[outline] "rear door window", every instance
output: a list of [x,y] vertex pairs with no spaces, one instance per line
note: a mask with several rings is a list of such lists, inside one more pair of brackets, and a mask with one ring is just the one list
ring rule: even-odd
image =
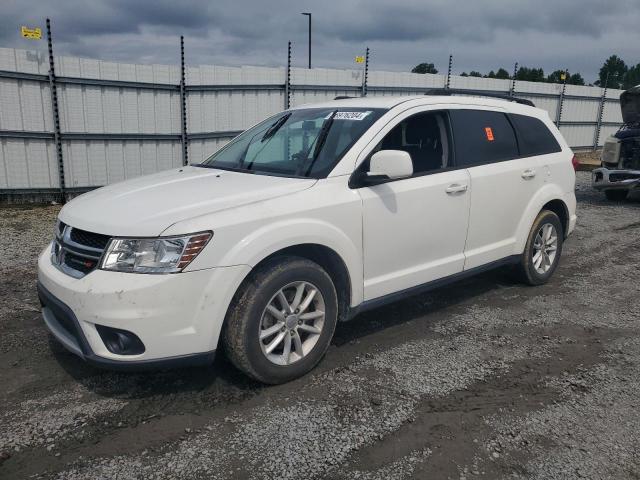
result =
[[517,131],[521,156],[530,156],[554,153],[561,151],[561,147],[554,136],[540,119],[524,115],[514,114],[509,115]]
[[462,167],[498,162],[518,158],[519,154],[518,147],[514,130],[506,115],[500,112],[480,110],[454,109],[450,113],[454,137],[455,151],[455,161],[457,166]]

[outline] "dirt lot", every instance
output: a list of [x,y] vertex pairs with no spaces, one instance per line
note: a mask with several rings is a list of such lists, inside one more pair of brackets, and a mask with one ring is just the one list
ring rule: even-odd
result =
[[508,478],[571,479],[640,478],[640,268],[640,196],[622,204],[612,204],[588,187],[588,173],[578,173],[579,225],[566,245],[560,267],[549,285],[533,288],[514,283],[505,271],[494,272],[364,314],[338,327],[333,345],[319,368],[305,378],[283,386],[265,388],[242,377],[220,356],[213,368],[138,374],[117,374],[89,368],[50,339],[40,319],[35,291],[35,257],[51,236],[56,208],[0,208],[0,386],[0,477],[4,479],[31,477],[73,479],[98,478],[252,478],[398,479],[409,478]]

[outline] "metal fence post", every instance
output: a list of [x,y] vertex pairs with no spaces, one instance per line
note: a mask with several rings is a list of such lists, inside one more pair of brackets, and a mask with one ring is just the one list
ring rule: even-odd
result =
[[566,89],[568,74],[568,70],[565,70],[565,77],[563,81],[563,84],[558,100],[555,123],[559,129],[560,124],[563,106],[565,93]]
[[445,84],[445,88],[448,89],[450,88],[450,81],[452,66],[452,55],[449,55],[448,68],[446,80]]
[[291,78],[291,60],[292,44],[290,40],[288,43],[287,64],[285,82],[285,93],[284,106],[285,110],[290,108],[290,104],[291,86],[290,82]]
[[366,48],[365,61],[365,65],[363,78],[362,89],[362,95],[363,97],[367,95],[368,81],[369,56],[369,51],[370,53],[369,47]]
[[510,89],[509,94],[510,96],[514,96],[515,92],[516,81],[516,77],[518,72],[518,62],[516,62],[514,66],[514,71],[513,75]]
[[63,153],[62,148],[60,122],[56,80],[52,41],[50,18],[46,18],[46,23],[48,47],[49,67],[48,78],[51,95],[54,130],[54,140],[58,165],[59,183],[61,203],[66,203],[66,191]]
[[600,101],[598,112],[596,127],[594,134],[593,149],[594,151],[597,150],[599,142],[601,128],[604,111],[604,109],[606,98],[608,86],[608,81],[609,75],[607,74],[604,87]]
[[185,167],[188,163],[188,147],[187,124],[187,113],[186,96],[185,73],[184,37],[180,35],[181,70],[180,85],[181,124],[181,132],[182,154],[182,162]]

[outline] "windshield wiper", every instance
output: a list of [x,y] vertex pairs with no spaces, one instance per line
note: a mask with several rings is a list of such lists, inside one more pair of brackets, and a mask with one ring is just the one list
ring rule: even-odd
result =
[[308,176],[324,145],[328,136],[328,134],[333,123],[335,115],[337,114],[338,110],[334,110],[326,120],[325,120],[319,133],[315,140],[315,146],[312,157],[311,161],[306,169],[305,176]]
[[281,117],[268,128],[261,139],[261,143],[265,142],[265,141],[274,136],[277,132],[286,122],[291,115],[291,113],[288,113]]
[[[271,138],[284,124],[291,115],[291,113],[287,113],[274,122],[266,131],[263,135],[260,142],[262,143]],[[248,151],[252,144],[254,140],[260,132],[258,132],[254,135],[253,135],[247,144],[245,149],[239,161],[239,168],[244,169],[244,165]],[[249,170],[255,159],[255,155],[254,158],[249,165]]]

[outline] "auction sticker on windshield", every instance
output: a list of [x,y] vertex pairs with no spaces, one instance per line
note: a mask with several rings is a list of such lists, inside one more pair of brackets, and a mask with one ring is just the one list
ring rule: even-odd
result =
[[366,118],[370,114],[373,112],[369,111],[358,111],[360,112],[352,111],[339,111],[333,116],[334,120],[351,120],[360,121]]

